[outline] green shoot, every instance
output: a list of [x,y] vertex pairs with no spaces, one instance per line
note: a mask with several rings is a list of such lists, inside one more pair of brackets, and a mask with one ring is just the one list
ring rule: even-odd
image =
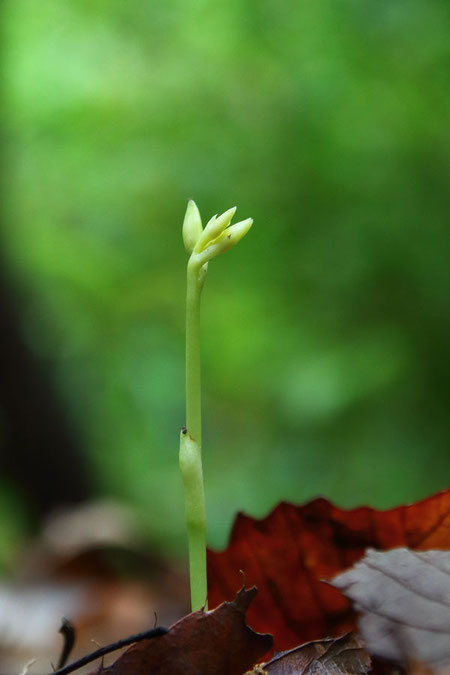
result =
[[206,606],[207,594],[206,551],[206,520],[202,465],[201,424],[201,371],[200,348],[200,301],[209,261],[213,258],[235,246],[249,230],[253,222],[251,218],[231,225],[230,224],[236,210],[235,206],[219,216],[213,216],[203,230],[200,214],[195,203],[189,200],[183,226],[183,238],[185,246],[190,256],[187,267],[186,336],[186,426],[182,430],[180,436],[180,453],[179,458],[185,493],[185,506],[189,553],[191,603],[193,611]]

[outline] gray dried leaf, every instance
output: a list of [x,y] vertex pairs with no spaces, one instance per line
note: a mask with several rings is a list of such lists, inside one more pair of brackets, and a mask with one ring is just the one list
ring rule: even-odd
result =
[[359,628],[371,654],[403,665],[416,661],[424,663],[435,670],[450,665],[450,551],[433,551],[417,552],[404,548],[383,552],[368,550],[364,558],[349,570],[334,577],[331,583],[353,601],[355,609],[360,613]]

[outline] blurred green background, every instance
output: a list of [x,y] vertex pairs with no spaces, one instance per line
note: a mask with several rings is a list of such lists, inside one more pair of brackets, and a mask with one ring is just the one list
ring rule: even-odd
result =
[[[186,255],[180,235],[187,198],[195,198],[205,220],[237,203],[237,219],[253,216],[254,228],[235,250],[211,262],[203,299],[204,456],[210,545],[224,546],[236,510],[261,517],[281,499],[300,502],[322,494],[346,508],[364,503],[383,508],[423,497],[449,485],[449,255],[448,204],[450,17],[446,0],[286,0],[169,0],[162,2],[103,0],[7,0],[2,4],[4,184],[2,246],[10,281],[20,305],[22,334],[49,376],[58,398],[80,436],[97,495],[117,497],[137,507],[152,541],[173,554],[185,554],[183,498],[177,460],[179,427],[184,423],[184,294]],[[28,512],[6,478],[1,492],[3,540],[13,541],[26,526]]]

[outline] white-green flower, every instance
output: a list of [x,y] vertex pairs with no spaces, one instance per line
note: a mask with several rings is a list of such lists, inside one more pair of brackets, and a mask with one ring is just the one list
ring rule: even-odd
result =
[[245,235],[253,224],[253,220],[249,218],[231,225],[231,221],[236,211],[236,207],[232,207],[219,216],[215,215],[209,221],[203,230],[202,227],[200,214],[195,202],[189,200],[183,226],[183,237],[186,249],[195,257],[197,263],[203,265],[211,259],[235,246]]

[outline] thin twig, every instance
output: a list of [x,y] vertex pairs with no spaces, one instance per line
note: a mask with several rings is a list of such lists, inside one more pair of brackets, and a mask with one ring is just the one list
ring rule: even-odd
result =
[[160,626],[153,629],[127,637],[109,645],[105,646],[54,672],[50,675],[66,675],[107,654],[129,645],[143,640],[161,636],[168,633],[168,629]]
[[27,675],[29,668],[38,660],[35,658],[26,663],[20,674],[21,675]]

